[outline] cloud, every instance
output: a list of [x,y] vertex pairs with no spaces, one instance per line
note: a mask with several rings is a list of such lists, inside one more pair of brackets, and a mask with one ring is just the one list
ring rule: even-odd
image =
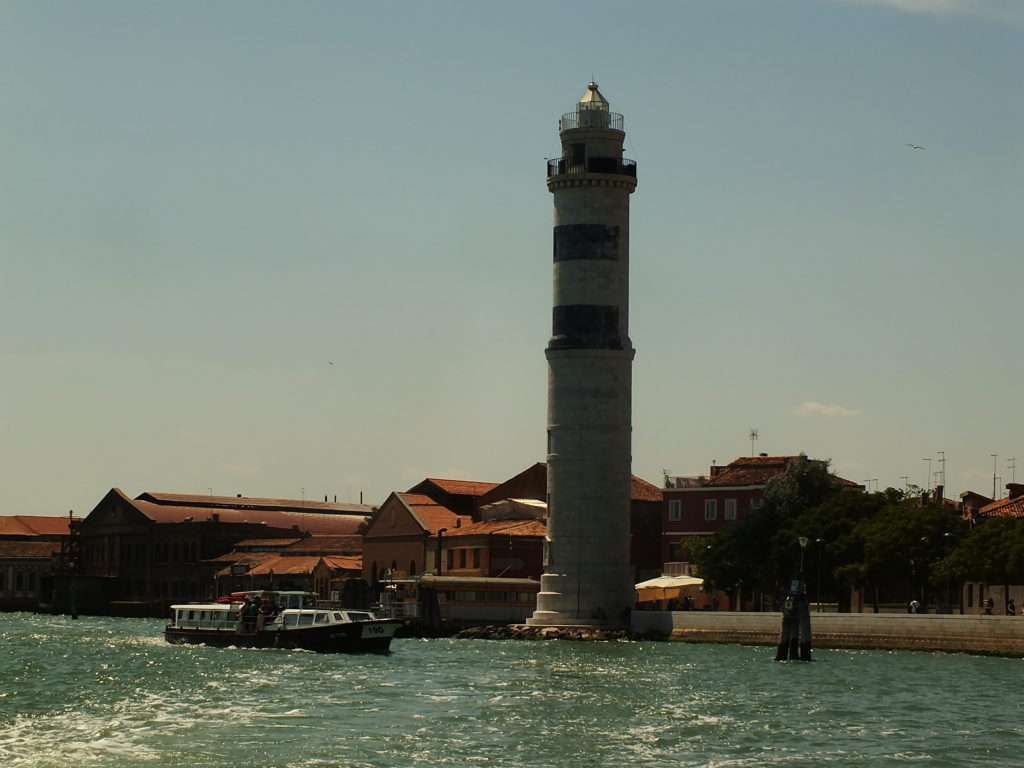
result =
[[848,417],[860,415],[860,410],[851,409],[841,405],[821,403],[816,401],[807,401],[798,406],[798,412],[804,415],[810,415],[832,417]]
[[844,4],[885,8],[909,14],[940,16],[974,16],[1009,22],[1024,22],[1024,4],[1017,0],[837,0]]

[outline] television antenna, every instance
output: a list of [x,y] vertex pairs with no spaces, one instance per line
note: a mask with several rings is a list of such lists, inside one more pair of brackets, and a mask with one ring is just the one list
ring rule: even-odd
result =
[[759,430],[756,428],[751,428],[749,431],[749,438],[751,442],[751,457],[755,456],[755,443],[759,438]]
[[1016,483],[1015,477],[1016,459],[1015,457],[1011,457],[1006,460],[1007,468],[1011,474],[1011,483]]

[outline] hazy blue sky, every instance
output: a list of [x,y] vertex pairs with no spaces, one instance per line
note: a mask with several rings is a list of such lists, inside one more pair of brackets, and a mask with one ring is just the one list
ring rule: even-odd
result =
[[760,428],[759,450],[826,457],[847,478],[925,484],[925,457],[947,452],[950,490],[991,490],[992,453],[1019,456],[1024,479],[1022,323],[1024,158],[1024,4],[1015,0],[769,0],[648,3],[55,3],[32,0],[0,4],[0,514],[88,512],[108,487],[231,494],[355,498],[375,502],[427,475],[501,481],[545,456],[546,342],[551,332],[551,200],[544,183],[544,158],[558,154],[557,118],[572,108],[592,73],[627,124],[627,154],[639,163],[639,188],[632,200],[631,334],[634,342],[634,472],[658,483],[663,468],[685,475],[749,452],[748,428]]

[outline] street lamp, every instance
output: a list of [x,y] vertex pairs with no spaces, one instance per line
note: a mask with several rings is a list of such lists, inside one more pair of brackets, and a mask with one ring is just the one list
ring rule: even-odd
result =
[[802,536],[797,539],[801,549],[800,570],[800,579],[803,583],[804,569],[804,552],[806,547],[809,542],[809,538]]
[[442,575],[442,541],[444,533],[449,529],[445,527],[438,529],[437,535],[436,556],[436,564],[435,571],[438,576]]
[[817,573],[817,580],[816,584],[817,590],[817,602],[818,612],[822,612],[821,599],[821,564],[823,544],[824,542],[821,537],[815,539],[818,554]]

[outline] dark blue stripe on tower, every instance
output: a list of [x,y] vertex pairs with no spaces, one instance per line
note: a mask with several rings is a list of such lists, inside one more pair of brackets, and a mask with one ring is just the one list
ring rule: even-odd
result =
[[622,349],[622,342],[619,333],[619,307],[612,305],[561,305],[553,307],[553,335],[549,345],[549,349]]
[[571,224],[554,226],[554,262],[572,260],[618,260],[619,227],[599,224]]

